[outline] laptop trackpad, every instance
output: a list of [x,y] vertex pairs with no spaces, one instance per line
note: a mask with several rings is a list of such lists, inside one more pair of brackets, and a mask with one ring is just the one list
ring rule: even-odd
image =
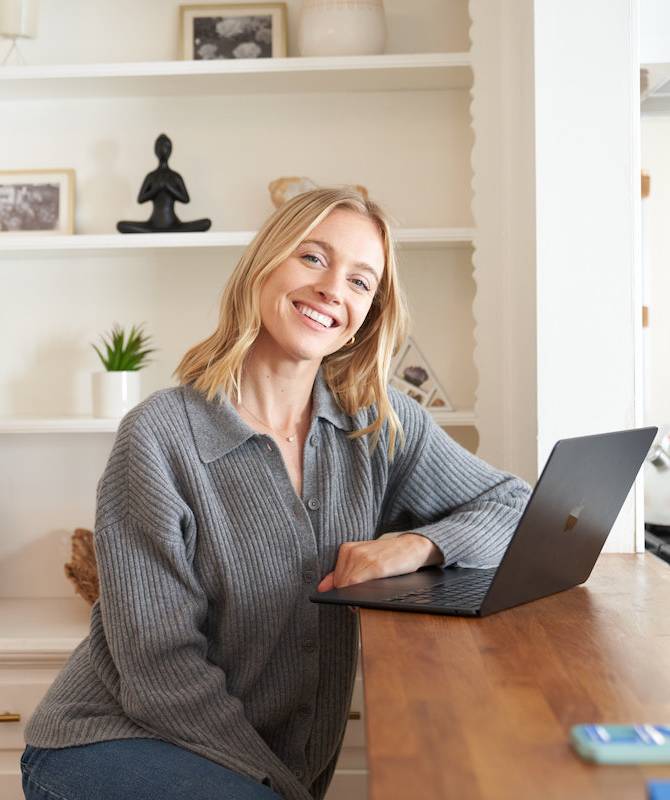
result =
[[460,583],[468,575],[479,574],[481,570],[467,568],[453,567],[444,568],[432,566],[409,574],[371,580],[340,588],[336,588],[318,595],[335,599],[346,600],[350,598],[364,600],[382,600],[396,596],[401,593],[425,589],[437,585],[447,585],[452,582]]

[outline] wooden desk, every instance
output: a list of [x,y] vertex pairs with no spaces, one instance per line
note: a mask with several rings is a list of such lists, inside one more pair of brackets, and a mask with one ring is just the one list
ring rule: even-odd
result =
[[481,619],[473,619],[366,609],[360,609],[370,800],[545,800],[645,798],[645,778],[670,778],[670,767],[596,766],[580,761],[569,745],[569,726],[583,722],[670,723],[670,566],[651,555],[602,555],[586,585]]

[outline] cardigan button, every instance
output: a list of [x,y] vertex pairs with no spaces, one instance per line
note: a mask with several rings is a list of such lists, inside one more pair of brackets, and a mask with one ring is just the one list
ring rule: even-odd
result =
[[311,446],[316,446],[318,442],[318,437],[314,434],[310,436],[309,442]]
[[316,510],[320,508],[320,502],[318,498],[314,497],[313,497],[308,500],[308,507],[312,510]]
[[315,576],[313,571],[305,571],[303,574],[303,581],[307,584],[309,584],[313,582]]
[[316,642],[313,640],[309,639],[304,642],[303,646],[305,651],[310,653],[315,651],[316,649]]

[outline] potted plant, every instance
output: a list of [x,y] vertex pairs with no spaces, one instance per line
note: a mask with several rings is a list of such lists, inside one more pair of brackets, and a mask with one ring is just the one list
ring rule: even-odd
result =
[[144,332],[141,326],[137,327],[133,325],[127,336],[119,325],[115,323],[111,332],[101,338],[105,351],[104,355],[96,345],[91,343],[106,370],[93,373],[93,416],[105,418],[120,418],[140,401],[140,377],[139,372],[148,362],[148,355],[156,350],[148,349],[149,338]]

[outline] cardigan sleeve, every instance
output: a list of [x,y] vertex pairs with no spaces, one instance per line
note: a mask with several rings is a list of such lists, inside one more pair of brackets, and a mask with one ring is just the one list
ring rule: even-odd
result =
[[491,567],[499,563],[532,492],[528,483],[510,473],[495,468],[462,447],[437,425],[430,413],[415,401],[390,387],[389,396],[405,430],[406,442],[390,465],[388,482],[377,532],[404,531],[420,534],[434,543],[441,550],[443,567],[456,563],[461,566]]
[[100,586],[99,607],[106,643],[115,668],[112,682],[118,701],[129,718],[154,735],[263,782],[287,800],[311,800],[309,792],[275,754],[246,717],[242,701],[227,692],[225,671],[207,659],[208,641],[206,635],[208,600],[192,567],[196,536],[194,516],[174,485],[169,461],[146,430],[140,434],[143,421],[124,418],[106,469],[98,485],[95,544]]

